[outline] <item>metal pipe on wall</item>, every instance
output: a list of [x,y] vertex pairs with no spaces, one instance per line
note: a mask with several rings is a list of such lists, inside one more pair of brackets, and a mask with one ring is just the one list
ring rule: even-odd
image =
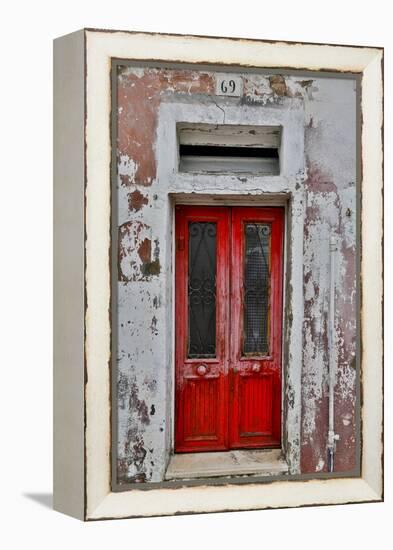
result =
[[336,446],[336,442],[339,438],[339,434],[335,434],[334,427],[334,396],[336,372],[335,345],[335,275],[337,244],[337,238],[331,235],[330,240],[330,285],[329,308],[329,329],[328,334],[329,356],[329,408],[328,413],[329,417],[328,436],[328,442],[327,446],[328,450],[329,473],[334,471],[334,455]]

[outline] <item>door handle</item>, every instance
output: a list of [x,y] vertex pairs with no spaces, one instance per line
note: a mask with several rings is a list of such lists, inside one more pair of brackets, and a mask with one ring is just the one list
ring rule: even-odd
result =
[[208,367],[206,365],[202,364],[196,368],[196,371],[199,376],[204,376],[207,372],[208,371]]
[[233,373],[236,374],[238,373],[238,368],[236,367],[233,368]]

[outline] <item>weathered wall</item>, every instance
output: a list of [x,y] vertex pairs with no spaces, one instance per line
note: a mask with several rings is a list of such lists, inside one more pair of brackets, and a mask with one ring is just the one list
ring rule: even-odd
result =
[[[162,481],[172,444],[173,354],[172,206],[169,194],[184,192],[238,196],[247,195],[259,200],[273,191],[286,193],[304,207],[304,241],[293,244],[302,252],[303,286],[292,284],[291,293],[301,299],[294,314],[302,318],[302,330],[297,345],[299,354],[288,353],[286,369],[300,369],[301,387],[286,408],[299,420],[297,459],[304,474],[327,470],[326,458],[328,379],[328,355],[327,332],[329,285],[329,239],[332,232],[338,237],[339,247],[337,267],[336,315],[338,371],[336,387],[336,431],[340,436],[336,458],[336,471],[349,471],[355,466],[355,444],[356,264],[355,236],[356,216],[355,193],[356,165],[356,101],[355,80],[294,76],[243,74],[244,92],[240,99],[214,96],[214,72],[201,71],[122,67],[118,75],[117,205],[118,209],[118,321],[117,396],[118,400],[117,461],[118,483]],[[280,124],[284,126],[281,178],[196,177],[176,174],[176,121],[240,124]],[[296,222],[303,227],[303,218]]]
[[340,437],[335,458],[335,471],[348,471],[355,468],[355,398],[356,376],[356,145],[356,84],[354,80],[326,78],[316,81],[315,101],[308,101],[305,106],[308,113],[305,129],[306,187],[307,199],[304,247],[304,346],[302,380],[302,472],[327,471],[326,453],[328,406],[328,307],[330,278],[329,263],[329,235],[335,236],[338,241],[338,254],[336,270],[335,316],[336,342],[335,350],[338,366],[335,394],[335,430]]
[[171,372],[171,357],[166,350],[165,315],[166,278],[172,276],[161,267],[164,249],[170,242],[171,229],[166,230],[165,214],[161,211],[157,193],[152,192],[152,187],[157,180],[156,135],[160,102],[173,95],[211,93],[213,85],[211,76],[197,72],[147,69],[120,69],[118,85],[118,281],[118,478],[119,482],[139,482],[162,479],[166,465],[170,436],[170,402],[167,379]]

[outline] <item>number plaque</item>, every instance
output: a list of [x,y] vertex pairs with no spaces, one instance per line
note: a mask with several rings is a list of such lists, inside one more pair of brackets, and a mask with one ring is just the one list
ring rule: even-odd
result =
[[216,95],[230,96],[235,97],[239,97],[242,95],[243,87],[243,81],[242,77],[225,73],[225,74],[216,75]]

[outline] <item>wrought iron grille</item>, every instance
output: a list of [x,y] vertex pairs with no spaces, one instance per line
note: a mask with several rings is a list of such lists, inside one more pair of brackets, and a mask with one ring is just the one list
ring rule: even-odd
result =
[[265,355],[269,353],[269,304],[270,282],[270,238],[271,228],[269,224],[257,223],[246,223],[245,228],[245,263],[244,267],[243,304],[244,335],[243,340],[243,353],[249,355]]
[[189,222],[189,262],[188,285],[188,324],[189,328],[188,341],[188,358],[202,358],[215,357],[216,353],[216,223],[208,222]]

